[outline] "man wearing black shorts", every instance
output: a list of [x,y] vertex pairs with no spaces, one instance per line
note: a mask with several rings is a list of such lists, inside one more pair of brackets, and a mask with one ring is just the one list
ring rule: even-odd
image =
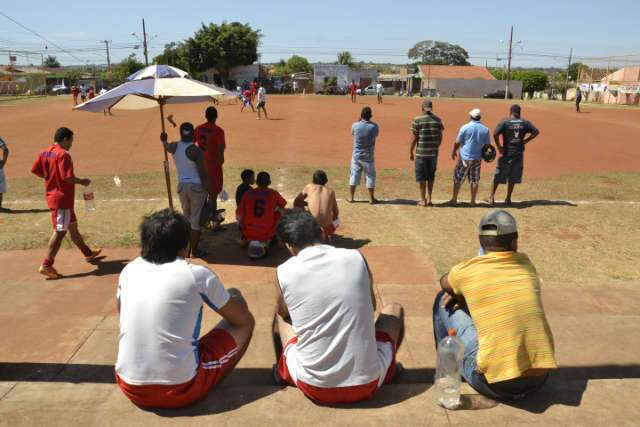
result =
[[[495,172],[492,193],[489,199],[489,203],[493,204],[495,200],[495,194],[500,184],[508,184],[508,189],[505,204],[511,204],[511,199],[515,184],[522,183],[524,153],[525,145],[539,135],[539,130],[530,122],[521,118],[521,110],[520,106],[516,104],[511,107],[510,112],[510,117],[505,119],[498,124],[494,132],[493,137],[498,150],[501,154]],[[500,135],[502,135],[502,145],[500,139]]]
[[411,126],[413,137],[410,150],[410,160],[415,162],[415,172],[416,180],[419,184],[420,192],[420,200],[417,205],[425,207],[432,205],[432,193],[437,165],[439,147],[442,141],[444,127],[440,119],[432,112],[433,106],[431,101],[424,101],[422,104],[422,114],[414,119]]

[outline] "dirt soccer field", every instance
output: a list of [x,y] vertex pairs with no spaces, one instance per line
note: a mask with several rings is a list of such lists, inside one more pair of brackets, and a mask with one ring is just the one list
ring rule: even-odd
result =
[[[378,168],[413,168],[408,155],[411,120],[419,113],[421,100],[387,97],[382,105],[376,105],[374,97],[359,97],[356,105],[351,104],[347,97],[310,96],[269,96],[267,107],[272,120],[259,122],[250,110],[240,113],[240,105],[221,106],[218,123],[225,129],[228,147],[227,163],[238,167],[299,166],[348,166],[352,144],[350,133],[351,125],[359,116],[361,108],[367,104],[373,107],[374,119],[380,126],[380,136],[377,143],[376,159]],[[97,175],[160,170],[161,162],[159,113],[157,108],[143,111],[116,111],[114,117],[106,117],[101,114],[71,111],[71,98],[63,97],[54,102],[38,103],[18,103],[7,106],[0,105],[0,128],[3,136],[12,146],[12,157],[6,170],[9,177],[27,176],[37,151],[51,142],[56,127],[65,126],[72,128],[76,134],[73,155],[78,173]],[[582,114],[576,114],[570,103],[524,103],[522,116],[532,121],[542,132],[528,149],[526,155],[525,177],[546,177],[579,173],[623,171],[640,171],[640,110],[593,108],[586,105]],[[462,100],[435,100],[434,112],[441,117],[446,128],[439,163],[440,168],[453,168],[454,164],[450,157],[451,148],[459,127],[468,121],[468,112],[475,107],[481,108],[484,122],[492,130],[501,119],[507,116],[510,103],[502,101]],[[167,106],[167,114],[174,113],[176,122],[190,121],[197,125],[203,121],[204,105]],[[177,138],[177,130],[170,134]]]
[[[438,277],[454,265],[478,254],[477,223],[489,205],[448,207],[440,202],[451,196],[451,147],[459,126],[467,121],[467,112],[476,106],[483,110],[483,122],[491,128],[507,114],[510,103],[500,101],[435,100],[435,110],[446,126],[432,208],[416,208],[417,190],[409,157],[410,121],[419,112],[420,100],[389,97],[378,107],[373,97],[362,98],[353,106],[346,97],[270,96],[266,107],[274,120],[260,121],[250,112],[239,113],[240,105],[220,106],[220,122],[227,134],[225,188],[232,193],[243,168],[265,169],[272,173],[273,185],[290,201],[318,167],[325,167],[339,198],[341,225],[334,245],[361,250],[371,266],[378,305],[395,301],[405,305],[407,334],[397,357],[407,370],[393,384],[383,387],[375,399],[339,409],[314,405],[295,389],[273,386],[270,369],[276,360],[270,336],[275,297],[274,268],[288,257],[281,249],[262,262],[250,262],[238,242],[233,200],[219,205],[227,209],[226,232],[203,234],[203,245],[210,255],[200,262],[215,271],[226,286],[242,290],[256,319],[256,329],[245,358],[219,388],[195,406],[176,411],[146,411],[131,404],[115,385],[113,371],[117,353],[119,327],[115,296],[118,273],[138,252],[138,226],[143,215],[168,206],[162,178],[159,111],[116,112],[114,117],[71,111],[69,98],[0,105],[0,134],[12,148],[7,169],[9,191],[5,196],[6,212],[0,213],[0,360],[0,426],[187,425],[326,425],[329,418],[334,425],[636,425],[640,413],[640,278],[640,110],[584,106],[585,113],[577,115],[570,103],[523,103],[523,117],[530,119],[542,132],[527,149],[524,184],[517,187],[511,211],[519,221],[519,250],[528,253],[542,278],[544,306],[554,336],[558,369],[540,392],[523,402],[500,404],[480,396],[464,384],[462,411],[448,411],[436,405],[433,384],[435,361],[431,313]],[[78,251],[67,241],[55,264],[66,278],[49,282],[37,273],[51,229],[41,182],[28,173],[38,150],[50,143],[57,126],[69,126],[77,133],[72,153],[78,176],[93,178],[98,210],[85,213],[80,199],[75,201],[81,232],[92,245],[105,247],[103,258],[96,264],[84,264]],[[351,147],[350,126],[368,102],[381,129],[376,152],[380,205],[345,202]],[[202,122],[204,105],[169,107],[177,121]],[[488,193],[493,165],[483,165],[480,199]],[[202,333],[219,321],[214,312],[205,310]],[[469,200],[468,185],[461,192],[461,201]],[[121,177],[122,186],[114,185],[114,175]]]

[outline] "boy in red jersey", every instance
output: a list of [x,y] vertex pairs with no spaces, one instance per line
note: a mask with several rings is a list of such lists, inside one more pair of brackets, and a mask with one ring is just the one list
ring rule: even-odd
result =
[[53,268],[54,261],[67,231],[69,231],[71,239],[84,255],[87,262],[93,262],[102,250],[91,250],[86,244],[79,232],[74,208],[75,188],[77,184],[87,186],[91,183],[91,179],[80,179],[74,175],[73,164],[69,151],[73,143],[73,132],[64,126],[56,131],[54,138],[55,144],[40,152],[32,167],[32,173],[45,180],[45,188],[47,204],[51,212],[52,223],[54,230],[49,242],[47,255],[39,269],[40,273],[50,279],[57,279],[63,277]]
[[[265,249],[269,242],[274,238],[277,224],[283,212],[287,202],[277,191],[268,187],[271,183],[270,175],[266,172],[260,172],[256,178],[257,188],[247,191],[243,196],[236,213],[243,237],[245,242],[261,242]],[[263,255],[255,258],[266,256],[266,249]]]

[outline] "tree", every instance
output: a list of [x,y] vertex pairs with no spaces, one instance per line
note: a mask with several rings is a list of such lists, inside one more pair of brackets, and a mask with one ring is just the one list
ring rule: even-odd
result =
[[274,75],[282,76],[301,72],[312,73],[313,67],[306,58],[297,55],[293,55],[285,62],[282,58],[279,62],[274,68]]
[[106,81],[109,86],[115,86],[124,83],[129,76],[134,73],[145,67],[143,63],[136,58],[135,54],[131,54],[126,58],[115,66],[112,70],[105,73],[101,76],[104,81]]
[[349,51],[345,51],[341,52],[338,52],[337,57],[337,64],[352,66],[354,62],[354,59],[352,55]]
[[55,56],[49,55],[44,60],[43,64],[45,67],[54,68],[60,68],[61,66],[60,62],[59,62]]
[[184,53],[180,56],[185,59],[187,70],[192,73],[203,72],[210,68],[215,68],[224,76],[228,75],[229,70],[236,66],[253,64],[257,59],[257,48],[261,35],[259,30],[253,30],[250,25],[236,22],[229,23],[224,22],[219,25],[212,23],[208,25],[202,24],[201,28],[191,37],[184,41],[180,46]]
[[408,51],[408,57],[422,64],[443,65],[470,65],[468,61],[469,56],[467,51],[459,45],[452,44],[445,42],[429,40],[425,40],[418,43]]
[[68,70],[65,74],[65,78],[67,81],[69,85],[75,85],[82,78],[82,74],[79,70],[75,69],[71,69],[73,70]]
[[505,73],[503,69],[497,68],[493,68],[495,69],[490,70],[491,75],[496,79],[499,80],[504,80],[505,78]]
[[547,74],[541,71],[521,71],[515,71],[511,73],[510,80],[519,80],[523,82],[523,92],[529,93],[530,97],[533,97],[533,92],[538,91],[542,91],[547,87],[548,83],[548,78]]
[[573,81],[577,81],[579,77],[578,74],[580,72],[584,72],[589,70],[589,67],[579,62],[575,62],[570,65],[568,69],[569,76],[569,80]]
[[163,53],[158,55],[153,58],[153,63],[157,65],[167,65],[174,66],[178,68],[186,70],[190,67],[186,56],[185,49],[182,43],[171,42],[171,43],[165,45]]

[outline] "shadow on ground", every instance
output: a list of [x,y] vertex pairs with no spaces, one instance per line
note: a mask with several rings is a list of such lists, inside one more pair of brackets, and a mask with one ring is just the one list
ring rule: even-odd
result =
[[[577,205],[572,202],[564,200],[530,200],[526,201],[519,201],[506,204],[503,202],[496,202],[492,205],[487,202],[483,201],[478,202],[474,207],[468,202],[459,202],[455,205],[450,204],[449,202],[439,203],[435,203],[429,207],[442,208],[506,208],[521,209],[539,206],[557,206],[576,207]],[[381,200],[378,204],[409,206],[417,206],[417,201],[409,199],[390,199],[388,200]]]
[[64,275],[62,279],[80,278],[92,276],[102,277],[103,276],[116,275],[120,274],[129,261],[128,259],[113,260],[107,261],[103,261],[104,257],[100,257],[91,263],[97,268],[95,270],[87,272],[68,275]]
[[48,209],[20,209],[1,208],[0,213],[7,214],[24,214],[43,213],[48,213],[51,211]]

